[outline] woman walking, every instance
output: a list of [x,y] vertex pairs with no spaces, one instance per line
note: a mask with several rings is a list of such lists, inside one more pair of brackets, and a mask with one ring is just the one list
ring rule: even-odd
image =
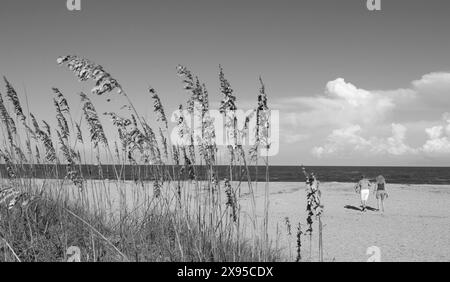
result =
[[381,175],[379,175],[376,179],[376,190],[375,190],[378,208],[379,212],[380,210],[380,205],[381,207],[381,211],[384,212],[384,201],[388,196],[388,194],[386,190],[386,183],[385,178]]

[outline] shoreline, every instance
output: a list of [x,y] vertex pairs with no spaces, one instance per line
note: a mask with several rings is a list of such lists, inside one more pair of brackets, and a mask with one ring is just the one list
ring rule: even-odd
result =
[[[321,182],[336,182],[340,183],[357,182],[362,174],[371,179],[379,175],[384,175],[388,183],[403,184],[411,184],[420,185],[424,184],[433,185],[450,185],[450,172],[449,168],[443,167],[347,167],[319,166],[317,167],[308,167],[308,171],[313,171]],[[97,165],[86,165],[82,164],[76,166],[75,169],[84,179],[91,180],[117,179],[118,178],[132,181],[136,179],[147,181],[151,181],[155,179],[155,175],[159,175],[162,171],[173,179],[178,179],[184,181],[189,179],[189,175],[185,173],[177,174],[183,166],[164,165],[160,166],[148,165],[101,165],[101,171]],[[16,165],[15,167],[18,177],[50,179],[64,178],[67,173],[67,165],[27,165]],[[269,166],[270,176],[270,182],[288,183],[291,182],[304,182],[304,176],[301,172],[299,166]],[[252,181],[265,182],[265,166],[248,166],[249,175]],[[223,165],[218,165],[214,167],[215,176],[220,180],[231,179],[230,175],[229,166]],[[208,180],[208,175],[206,167],[201,165],[195,165],[196,179],[201,181]],[[233,179],[246,181],[247,177],[246,171],[237,166],[232,169]],[[0,177],[8,175],[4,164],[0,164]]]

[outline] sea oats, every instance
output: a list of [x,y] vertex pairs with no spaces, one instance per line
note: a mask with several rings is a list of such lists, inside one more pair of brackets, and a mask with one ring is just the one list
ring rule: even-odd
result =
[[155,89],[151,88],[150,87],[149,91],[152,96],[152,98],[154,101],[154,112],[158,114],[158,116],[157,120],[162,122],[164,125],[166,130],[168,130],[168,123],[167,119],[163,106],[159,97]]
[[83,105],[83,111],[86,122],[87,121],[89,128],[91,140],[93,143],[95,149],[99,143],[103,143],[108,148],[108,142],[99,118],[94,106],[89,98],[84,93],[80,93],[81,98]]
[[24,123],[26,119],[25,115],[24,115],[22,107],[20,103],[19,97],[18,97],[17,93],[14,88],[6,78],[7,77],[3,77],[6,84],[6,87],[7,91],[6,95],[9,99],[13,105],[15,112],[16,116]]
[[61,65],[67,65],[68,68],[76,74],[80,81],[86,81],[92,79],[95,83],[95,87],[91,91],[93,94],[102,95],[115,89],[118,89],[118,93],[122,95],[122,90],[118,82],[108,73],[104,70],[102,66],[98,65],[93,62],[83,58],[73,55],[63,57],[59,57],[56,62]]
[[237,220],[237,201],[236,194],[231,185],[228,179],[224,179],[225,192],[226,194],[227,199],[226,206],[230,208],[231,210],[231,216],[233,220],[233,222],[236,222]]
[[75,122],[77,133],[77,140],[81,142],[81,144],[84,144],[84,142],[83,138],[80,124],[76,123]]
[[2,99],[2,95],[0,92],[0,118],[4,125],[6,129],[7,135],[8,140],[11,146],[14,142],[13,139],[13,135],[16,134],[16,127],[14,121],[9,114],[4,104],[3,97]]
[[69,129],[68,122],[63,113],[61,109],[60,105],[56,99],[53,99],[54,104],[56,111],[56,117],[59,129],[60,129],[62,137],[67,140],[68,140],[69,136]]
[[52,88],[53,92],[55,93],[56,97],[55,101],[59,106],[61,112],[64,113],[69,114],[70,110],[68,103],[66,99],[63,94],[62,94],[58,88]]

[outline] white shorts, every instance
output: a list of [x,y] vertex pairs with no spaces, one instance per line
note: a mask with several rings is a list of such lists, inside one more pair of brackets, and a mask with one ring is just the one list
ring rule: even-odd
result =
[[368,189],[363,189],[365,190],[361,190],[361,200],[363,201],[367,201],[369,197],[370,193],[370,190]]

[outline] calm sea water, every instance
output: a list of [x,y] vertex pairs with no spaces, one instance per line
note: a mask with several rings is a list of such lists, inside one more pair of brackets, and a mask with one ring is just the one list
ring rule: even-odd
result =
[[[323,182],[356,182],[362,174],[370,178],[374,178],[378,175],[383,175],[389,183],[414,184],[450,184],[450,167],[358,167],[324,166],[314,166],[305,168],[310,172],[315,172],[319,180]],[[84,165],[79,167],[84,178],[91,179],[115,179],[118,174],[121,179],[130,180],[140,179],[147,180],[152,180],[156,172],[155,167],[151,166],[119,166],[105,165],[100,166]],[[31,166],[25,165],[16,169],[17,173],[24,177],[49,178],[55,178],[55,175],[62,179],[66,174],[66,166],[61,165],[57,166],[53,165],[51,166],[37,165]],[[273,182],[293,182],[304,181],[304,177],[299,166],[269,166],[269,180]],[[259,181],[264,181],[266,173],[265,167],[258,167],[250,166],[249,170],[251,178],[254,182],[257,174]],[[182,166],[176,167],[166,166],[163,173],[167,176],[174,173],[180,174],[181,178],[188,179],[188,172],[181,170]],[[247,175],[244,167],[235,167],[232,172],[233,180],[247,180]],[[229,168],[226,166],[218,166],[215,172],[219,179],[230,178]],[[205,168],[200,166],[195,167],[197,178],[202,179],[206,178]],[[6,177],[6,170],[4,165],[0,164],[0,177]]]

